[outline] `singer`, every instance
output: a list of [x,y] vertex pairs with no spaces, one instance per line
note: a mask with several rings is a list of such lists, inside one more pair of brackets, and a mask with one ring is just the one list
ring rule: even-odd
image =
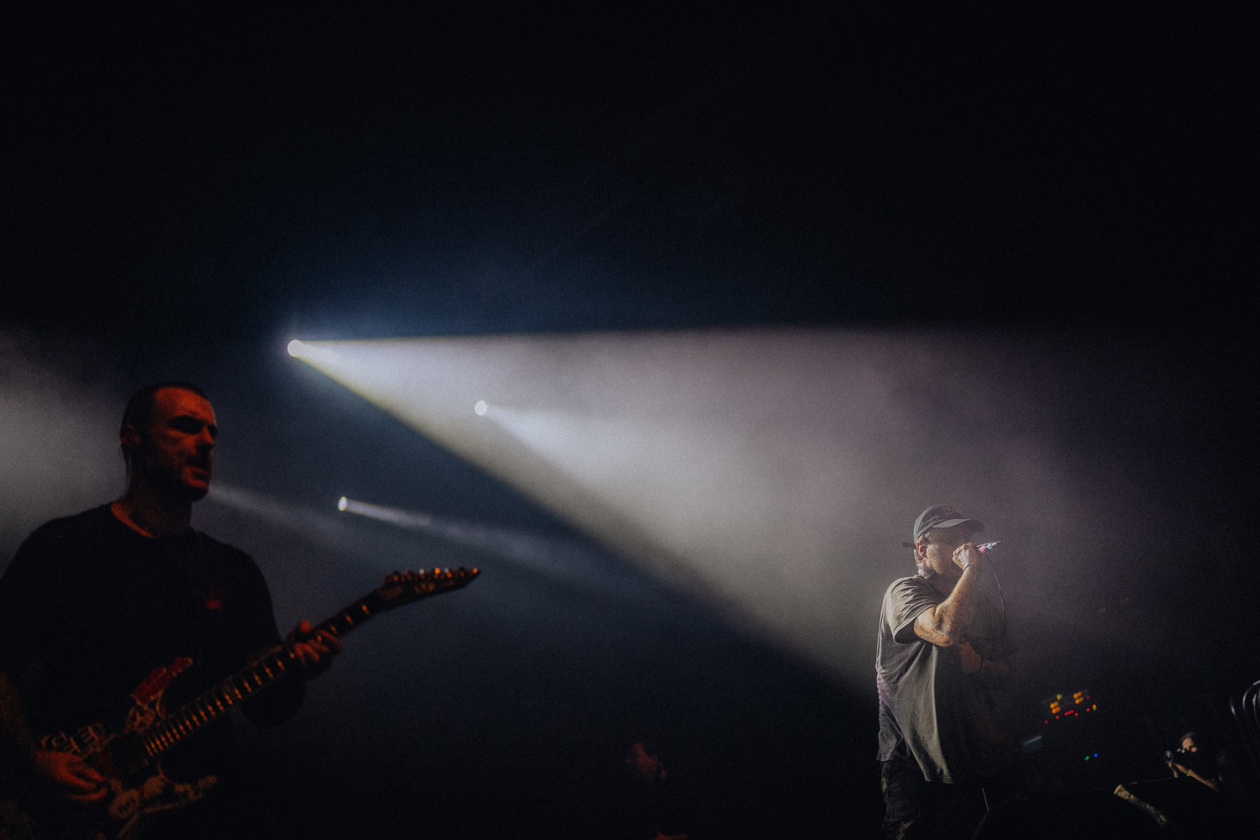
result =
[[924,837],[938,838],[970,838],[986,812],[986,785],[1013,760],[1015,753],[998,714],[998,696],[1009,685],[1009,648],[1001,607],[984,587],[985,564],[991,562],[971,539],[985,527],[945,504],[926,508],[913,525],[913,550],[917,574],[893,581],[883,597],[877,640],[876,670],[879,705],[879,759],[885,804],[884,837],[901,840]]

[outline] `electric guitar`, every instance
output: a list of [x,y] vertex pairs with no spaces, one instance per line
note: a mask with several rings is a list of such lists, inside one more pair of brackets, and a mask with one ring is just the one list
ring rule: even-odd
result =
[[[63,838],[67,840],[121,840],[135,834],[146,817],[201,800],[218,782],[213,775],[190,781],[177,781],[164,775],[160,761],[168,752],[192,738],[236,706],[265,690],[299,664],[291,648],[282,644],[252,661],[247,667],[170,713],[164,706],[165,691],[174,679],[193,664],[185,657],[152,672],[130,695],[133,702],[118,733],[105,724],[92,724],[73,733],[59,733],[41,738],[42,748],[80,755],[106,778],[109,791],[103,804],[90,812],[90,819],[67,819],[64,808],[40,815],[41,809],[26,802],[0,801],[0,840]],[[315,627],[313,632],[327,631],[340,638],[379,613],[440,593],[464,587],[479,574],[479,569],[459,569],[391,573],[383,584]]]

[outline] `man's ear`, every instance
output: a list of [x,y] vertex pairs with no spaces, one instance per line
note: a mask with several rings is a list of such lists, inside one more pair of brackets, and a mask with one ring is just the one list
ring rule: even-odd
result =
[[132,424],[126,424],[121,427],[120,434],[120,446],[129,456],[134,455],[140,446],[141,436],[138,430]]

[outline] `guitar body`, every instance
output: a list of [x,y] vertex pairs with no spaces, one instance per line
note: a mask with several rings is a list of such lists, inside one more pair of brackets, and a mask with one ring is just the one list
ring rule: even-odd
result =
[[54,795],[21,795],[18,800],[0,801],[0,840],[121,840],[135,837],[150,816],[199,801],[212,791],[219,780],[212,773],[188,780],[166,775],[159,761],[137,760],[137,745],[146,733],[166,721],[165,706],[167,689],[176,678],[193,664],[191,659],[181,658],[152,672],[131,694],[131,703],[117,732],[101,722],[72,732],[44,736],[40,742],[44,749],[78,755],[106,778],[107,794],[102,803],[78,806]]
[[[170,750],[195,736],[236,706],[273,685],[298,664],[292,649],[283,645],[264,654],[241,671],[168,714],[166,693],[176,678],[192,666],[192,659],[181,658],[152,672],[131,694],[131,704],[116,732],[105,724],[92,724],[73,733],[60,733],[41,738],[42,748],[78,755],[106,778],[108,791],[103,803],[81,807],[53,794],[35,794],[18,790],[16,797],[0,799],[0,840],[143,840],[143,825],[155,815],[201,801],[213,791],[219,779],[211,774],[185,778],[164,773],[161,760]],[[395,572],[387,577],[384,584],[314,628],[341,637],[380,612],[469,584],[480,571],[462,569],[425,572]]]

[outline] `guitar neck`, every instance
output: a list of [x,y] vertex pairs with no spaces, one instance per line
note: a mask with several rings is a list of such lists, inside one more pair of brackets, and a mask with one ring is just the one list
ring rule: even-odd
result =
[[[164,719],[135,736],[118,758],[133,771],[158,759],[169,750],[187,740],[243,702],[261,693],[291,672],[300,668],[297,656],[287,643],[265,653],[245,668],[184,705]],[[424,597],[464,586],[479,574],[479,569],[449,571],[435,570],[431,573],[396,573],[387,578],[384,585],[346,607],[314,628],[315,633],[326,631],[339,639],[380,613]]]
[[[157,760],[165,752],[190,738],[243,702],[261,693],[298,666],[297,656],[289,645],[281,645],[258,658],[248,666],[184,705],[157,724],[139,735],[147,761]],[[364,598],[318,625],[314,632],[326,631],[337,637],[343,636],[376,614]]]

